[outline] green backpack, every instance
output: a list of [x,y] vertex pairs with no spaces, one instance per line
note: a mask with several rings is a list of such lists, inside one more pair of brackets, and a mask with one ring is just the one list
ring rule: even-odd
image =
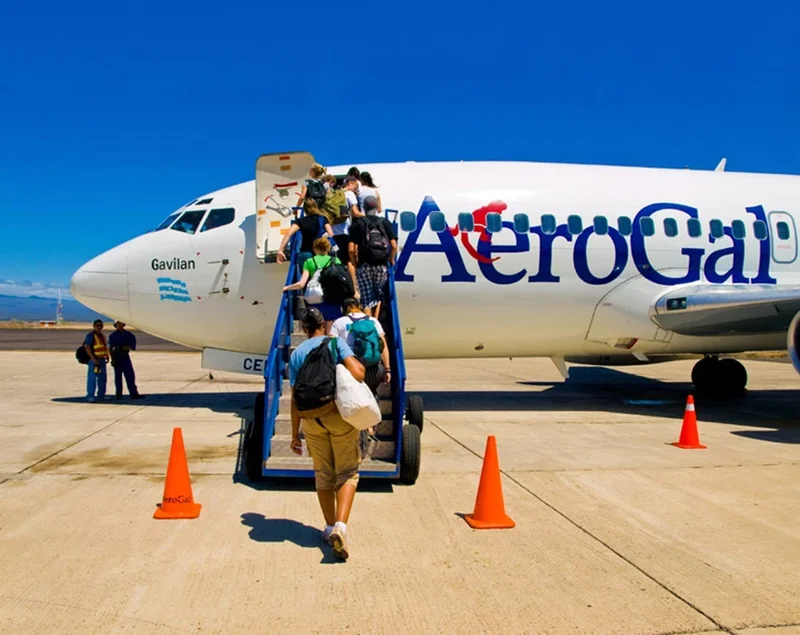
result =
[[349,211],[344,190],[340,189],[330,189],[327,193],[325,202],[321,208],[324,214],[329,220],[332,225],[338,225],[346,221],[349,216]]
[[366,366],[372,366],[378,363],[381,359],[382,343],[374,324],[369,316],[364,316],[359,318],[350,318],[353,323],[350,330],[354,337],[354,342],[353,351],[356,357]]

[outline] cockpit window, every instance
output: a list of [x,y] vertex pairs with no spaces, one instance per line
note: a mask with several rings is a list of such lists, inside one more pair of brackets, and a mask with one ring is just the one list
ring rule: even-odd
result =
[[193,234],[195,233],[202,219],[205,214],[206,210],[197,210],[184,212],[171,228],[173,230],[186,233]]
[[179,216],[180,212],[175,212],[167,217],[161,224],[156,227],[153,231],[160,231],[165,229],[169,227],[176,219]]
[[221,209],[212,209],[205,221],[200,231],[203,232],[223,226],[232,223],[235,217],[235,212],[234,208],[225,208]]
[[204,198],[206,199],[199,200],[195,203],[193,204],[199,205],[210,204],[213,200],[213,198]]

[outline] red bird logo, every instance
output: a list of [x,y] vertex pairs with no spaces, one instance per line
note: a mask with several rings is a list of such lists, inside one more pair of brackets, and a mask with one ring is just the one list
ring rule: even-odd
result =
[[[502,214],[508,207],[507,204],[501,201],[494,201],[472,212],[473,222],[473,233],[479,232],[479,242],[491,242],[491,234],[486,230],[487,215],[493,212]],[[460,230],[461,235],[461,241],[465,248],[468,254],[480,263],[489,264],[500,259],[501,257],[489,258],[479,253],[476,248],[472,246],[468,239],[468,232],[460,229],[457,224],[454,228],[449,228],[451,235],[456,237]]]

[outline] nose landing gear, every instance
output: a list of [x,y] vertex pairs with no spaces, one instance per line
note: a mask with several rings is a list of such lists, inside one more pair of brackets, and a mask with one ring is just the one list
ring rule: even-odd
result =
[[691,375],[692,382],[698,392],[724,396],[734,396],[744,394],[748,378],[746,370],[743,364],[737,360],[729,358],[721,359],[715,356],[708,356],[697,362],[693,368]]

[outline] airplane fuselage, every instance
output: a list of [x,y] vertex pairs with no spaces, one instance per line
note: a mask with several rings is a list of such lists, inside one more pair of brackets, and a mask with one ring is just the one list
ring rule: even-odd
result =
[[[397,210],[399,252],[395,272],[406,357],[587,356],[718,352],[784,348],[785,332],[707,337],[682,336],[661,328],[651,319],[651,307],[666,290],[699,282],[771,285],[800,283],[797,261],[797,203],[800,199],[800,177],[699,171],[530,163],[408,163],[365,165],[378,182],[384,209]],[[257,353],[268,352],[287,265],[261,262],[256,255],[256,195],[253,181],[205,195],[212,202],[187,206],[185,210],[235,209],[233,223],[195,233],[168,228],[142,235],[88,262],[73,278],[74,295],[92,308],[158,336],[193,347]]]

